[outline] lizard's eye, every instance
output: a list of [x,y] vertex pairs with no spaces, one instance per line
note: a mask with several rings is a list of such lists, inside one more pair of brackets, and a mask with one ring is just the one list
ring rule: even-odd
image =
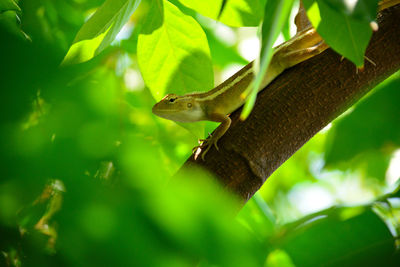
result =
[[190,104],[189,102],[187,105],[188,108],[191,108],[192,106],[191,102]]
[[173,98],[169,99],[169,102],[173,103],[176,99],[177,98]]

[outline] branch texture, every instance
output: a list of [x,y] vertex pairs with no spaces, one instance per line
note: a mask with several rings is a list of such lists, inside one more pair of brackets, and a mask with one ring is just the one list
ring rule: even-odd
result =
[[379,30],[374,33],[366,54],[377,66],[367,62],[363,71],[357,71],[355,66],[330,49],[315,57],[287,70],[258,95],[257,102],[249,118],[245,121],[238,120],[241,110],[237,110],[231,115],[232,124],[229,130],[219,141],[220,150],[210,149],[204,162],[200,159],[194,160],[193,156],[183,165],[182,170],[194,165],[202,167],[213,173],[224,187],[238,195],[245,203],[262,185],[273,172],[312,137],[335,118],[360,99],[375,86],[400,68],[400,4],[381,12],[378,18]]

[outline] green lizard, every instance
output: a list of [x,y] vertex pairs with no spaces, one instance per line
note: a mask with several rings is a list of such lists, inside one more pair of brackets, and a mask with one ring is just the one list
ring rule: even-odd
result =
[[[221,122],[219,126],[209,138],[202,141],[201,145],[193,149],[199,148],[194,157],[197,157],[202,151],[202,160],[213,144],[218,151],[217,142],[225,133],[229,129],[231,122],[229,114],[244,104],[246,100],[244,96],[247,89],[251,84],[254,78],[253,66],[253,62],[251,62],[223,83],[208,92],[198,93],[191,93],[180,96],[173,94],[168,94],[159,102],[155,104],[152,110],[154,114],[167,119],[179,122],[193,122],[206,120],[210,121]],[[319,54],[328,48],[328,46],[311,26],[300,31],[290,40],[276,47],[272,58],[259,91],[262,90],[286,69],[291,67],[312,57]],[[379,4],[379,11],[400,3],[400,0],[382,0]]]
[[[154,114],[167,119],[179,122],[192,122],[208,120],[209,121],[222,122],[219,126],[209,138],[205,140],[201,140],[200,151],[205,149],[202,154],[202,160],[213,144],[218,151],[217,141],[223,136],[230,126],[231,120],[228,115],[235,110],[244,104],[246,100],[243,96],[246,90],[254,79],[253,62],[251,62],[223,83],[208,92],[198,93],[191,93],[180,96],[173,94],[168,94],[159,102],[155,104],[152,110]],[[286,69],[322,52],[328,47],[312,27],[298,33],[290,40],[276,47],[269,66],[259,91],[264,88]]]

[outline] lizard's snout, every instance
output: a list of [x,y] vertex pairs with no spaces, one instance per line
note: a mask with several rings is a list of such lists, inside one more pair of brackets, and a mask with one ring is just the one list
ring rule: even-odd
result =
[[159,103],[156,103],[152,108],[152,113],[156,115],[158,115],[157,112],[158,108],[157,110],[158,106]]

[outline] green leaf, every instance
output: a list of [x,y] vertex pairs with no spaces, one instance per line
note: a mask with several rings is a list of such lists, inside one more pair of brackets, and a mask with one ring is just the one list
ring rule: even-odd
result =
[[150,89],[153,95],[157,100],[163,97],[166,92],[172,92],[178,94],[184,94],[193,91],[205,91],[213,88],[213,73],[209,47],[206,36],[200,25],[190,16],[184,14],[175,6],[168,1],[162,0],[154,0],[150,9],[146,21],[144,22],[141,34],[139,35],[137,53],[138,61],[143,78],[146,84]]
[[222,41],[218,38],[216,36],[213,32],[211,28],[204,28],[210,48],[211,56],[213,64],[219,67],[223,68],[229,65],[237,63],[237,64],[246,65],[248,62],[239,54],[235,45],[229,45]]
[[0,13],[5,11],[12,10],[20,12],[21,10],[17,3],[13,0],[1,0],[0,3]]
[[9,31],[18,36],[23,38],[23,39],[31,41],[30,37],[23,31],[21,30],[20,23],[20,19],[17,13],[21,13],[21,10],[17,3],[13,0],[0,0],[0,27],[1,25]]
[[[302,220],[296,222],[290,227],[281,231],[287,234],[282,238],[279,247],[288,253],[295,266],[393,266],[388,264],[393,259],[393,255],[395,251],[395,238],[391,233],[388,226],[385,223],[370,207],[361,207],[336,207],[320,212],[308,217],[308,221]],[[307,248],[307,253],[304,252],[304,248]]]
[[241,119],[246,119],[250,113],[254,105],[258,91],[264,76],[273,54],[273,45],[287,20],[293,5],[293,0],[282,1],[276,0],[271,0],[266,3],[265,9],[265,15],[264,20],[262,26],[262,44],[259,63],[259,71],[255,78],[254,82],[250,88],[249,97],[248,97],[241,114]]
[[400,77],[382,85],[379,89],[355,107],[352,112],[336,121],[328,135],[328,139],[325,157],[326,164],[330,165],[341,162],[345,163],[356,157],[360,157],[360,155],[370,153],[377,153],[378,151],[390,153],[391,151],[400,146],[400,126],[399,122],[400,114],[400,107],[398,103],[400,96]]
[[12,10],[6,10],[8,11],[0,12],[0,26],[4,27],[6,29],[10,32],[19,37],[25,40],[31,41],[30,37],[23,31],[21,30],[20,23],[20,19],[16,11]]
[[178,124],[178,125],[185,129],[192,134],[197,138],[200,139],[204,137],[205,122],[203,121],[200,122],[188,123],[175,122]]
[[114,39],[123,26],[128,20],[139,4],[141,0],[106,0],[82,27],[77,34],[62,63],[62,65],[74,64],[84,62],[89,60],[104,50]]
[[223,0],[221,4],[221,6],[217,19],[219,20],[225,8],[225,6],[228,0]]
[[267,0],[231,0],[227,1],[223,0],[180,0],[181,3],[186,6],[205,16],[213,19],[218,20],[227,25],[235,27],[250,26],[258,26],[263,16],[264,7]]
[[379,0],[358,0],[354,1],[344,0],[322,0],[331,8],[342,14],[352,18],[353,19],[369,22],[375,20],[378,9],[378,4]]
[[375,17],[378,1],[365,1],[361,0],[351,2],[342,0],[305,0],[304,4],[311,22],[328,45],[337,52],[350,60],[359,67],[364,65],[364,55],[372,33],[369,23]]
[[285,251],[277,249],[278,250],[275,250],[270,253],[269,254],[267,258],[264,266],[267,267],[279,267],[283,266],[288,267],[295,267],[289,255]]
[[272,234],[273,234],[277,227],[276,218],[275,218],[271,209],[258,191],[246,204],[238,214],[237,219],[238,220],[248,227],[255,233],[257,233],[257,236],[262,239],[270,238]]

